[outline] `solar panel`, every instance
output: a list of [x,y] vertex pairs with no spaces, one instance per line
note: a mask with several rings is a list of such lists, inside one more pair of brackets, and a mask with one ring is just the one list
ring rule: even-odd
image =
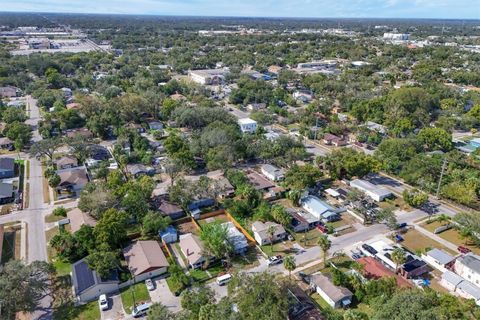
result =
[[94,275],[92,270],[90,270],[86,262],[83,261],[76,265],[75,266],[75,274],[78,286],[78,293],[82,292],[88,288],[94,285],[95,283]]

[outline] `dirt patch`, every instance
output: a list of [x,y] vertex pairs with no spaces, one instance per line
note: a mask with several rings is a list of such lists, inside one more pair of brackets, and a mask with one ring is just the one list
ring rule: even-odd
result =
[[177,229],[180,234],[184,234],[191,233],[198,235],[199,235],[200,231],[194,223],[190,221],[191,222],[183,222],[177,225]]

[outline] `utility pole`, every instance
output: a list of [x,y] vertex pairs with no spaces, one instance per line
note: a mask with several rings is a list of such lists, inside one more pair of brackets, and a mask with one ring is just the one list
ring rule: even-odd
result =
[[447,162],[447,160],[445,156],[444,159],[442,166],[441,173],[437,188],[436,194],[436,198],[439,199],[439,195],[441,186],[441,184],[443,177]]

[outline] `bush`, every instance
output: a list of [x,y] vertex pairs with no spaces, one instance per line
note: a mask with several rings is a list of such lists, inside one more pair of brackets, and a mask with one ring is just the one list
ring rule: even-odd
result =
[[55,208],[52,213],[53,213],[53,215],[57,216],[66,217],[67,215],[67,210],[63,207],[57,207],[59,208]]

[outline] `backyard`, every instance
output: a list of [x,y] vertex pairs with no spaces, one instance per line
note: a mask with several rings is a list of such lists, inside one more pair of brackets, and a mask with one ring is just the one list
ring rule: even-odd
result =
[[318,245],[318,240],[323,233],[316,228],[311,229],[311,230],[304,232],[293,233],[293,237],[294,237],[296,242],[301,246],[305,248],[316,246]]
[[288,255],[294,253],[293,246],[294,243],[291,241],[286,240],[286,241],[277,242],[272,245],[268,244],[261,247],[262,251],[270,257],[270,256],[279,255],[279,254],[283,256]]
[[74,306],[73,302],[64,304],[60,307],[55,310],[53,314],[53,318],[57,320],[97,320],[101,318],[99,307],[97,301],[93,301],[89,303],[81,306]]

